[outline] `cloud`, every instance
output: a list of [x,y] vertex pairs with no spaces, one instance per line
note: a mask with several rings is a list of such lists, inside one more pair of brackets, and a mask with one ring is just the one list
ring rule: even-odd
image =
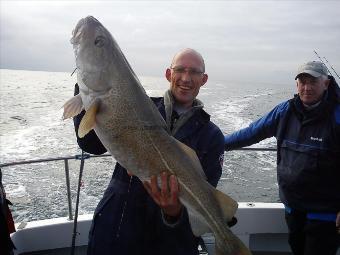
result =
[[326,56],[336,69],[340,69],[340,30],[339,2],[333,1],[198,1],[160,1],[133,1],[122,2],[100,1],[1,1],[1,40],[1,52],[0,58],[1,68],[60,71],[71,71],[74,65],[73,53],[69,40],[73,28],[79,19],[88,15],[92,15],[99,19],[113,34],[137,74],[144,75],[162,76],[176,50],[186,47],[192,47],[201,52],[206,59],[207,69],[211,79],[245,79],[244,72],[247,71],[247,80],[272,80],[276,82],[285,82],[290,81],[296,67],[302,62],[315,58],[313,50],[319,50],[321,55]]

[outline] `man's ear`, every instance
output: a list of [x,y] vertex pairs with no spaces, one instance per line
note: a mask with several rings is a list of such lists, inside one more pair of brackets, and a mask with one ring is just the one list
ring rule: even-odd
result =
[[202,86],[206,83],[208,79],[208,75],[207,74],[203,74],[202,83],[202,85],[200,86]]
[[168,68],[167,67],[165,74],[166,79],[170,82],[171,82],[171,70]]
[[330,79],[326,79],[328,80],[325,80],[325,89],[328,89],[328,87],[330,83]]

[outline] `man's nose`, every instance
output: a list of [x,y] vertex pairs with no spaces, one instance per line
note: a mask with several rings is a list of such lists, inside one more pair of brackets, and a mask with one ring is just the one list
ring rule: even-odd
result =
[[311,90],[313,86],[312,83],[308,82],[307,81],[304,85],[304,89],[307,90]]
[[181,75],[181,80],[185,82],[190,82],[191,80],[191,75],[189,70],[185,70]]

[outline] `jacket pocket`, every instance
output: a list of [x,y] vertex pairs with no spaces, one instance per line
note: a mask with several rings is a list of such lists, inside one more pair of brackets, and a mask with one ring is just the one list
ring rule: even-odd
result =
[[318,170],[318,161],[320,149],[316,147],[297,143],[293,141],[284,140],[281,145],[280,150],[280,162],[278,162],[278,166],[279,182],[280,185],[289,185],[291,188],[297,186],[299,189],[311,187],[318,181],[318,177],[320,174]]

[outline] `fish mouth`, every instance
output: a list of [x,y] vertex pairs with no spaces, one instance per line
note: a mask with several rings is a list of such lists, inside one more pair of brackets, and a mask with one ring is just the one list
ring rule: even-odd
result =
[[80,19],[82,20],[79,20],[76,26],[72,32],[72,36],[70,40],[71,44],[75,45],[78,44],[79,44],[80,39],[82,32],[81,27],[82,27],[84,23],[84,19]]
[[72,32],[72,36],[70,40],[71,44],[76,45],[80,43],[80,40],[83,34],[86,27],[92,24],[100,24],[100,23],[97,19],[92,16],[87,16],[87,17],[80,19],[77,24],[75,28]]

